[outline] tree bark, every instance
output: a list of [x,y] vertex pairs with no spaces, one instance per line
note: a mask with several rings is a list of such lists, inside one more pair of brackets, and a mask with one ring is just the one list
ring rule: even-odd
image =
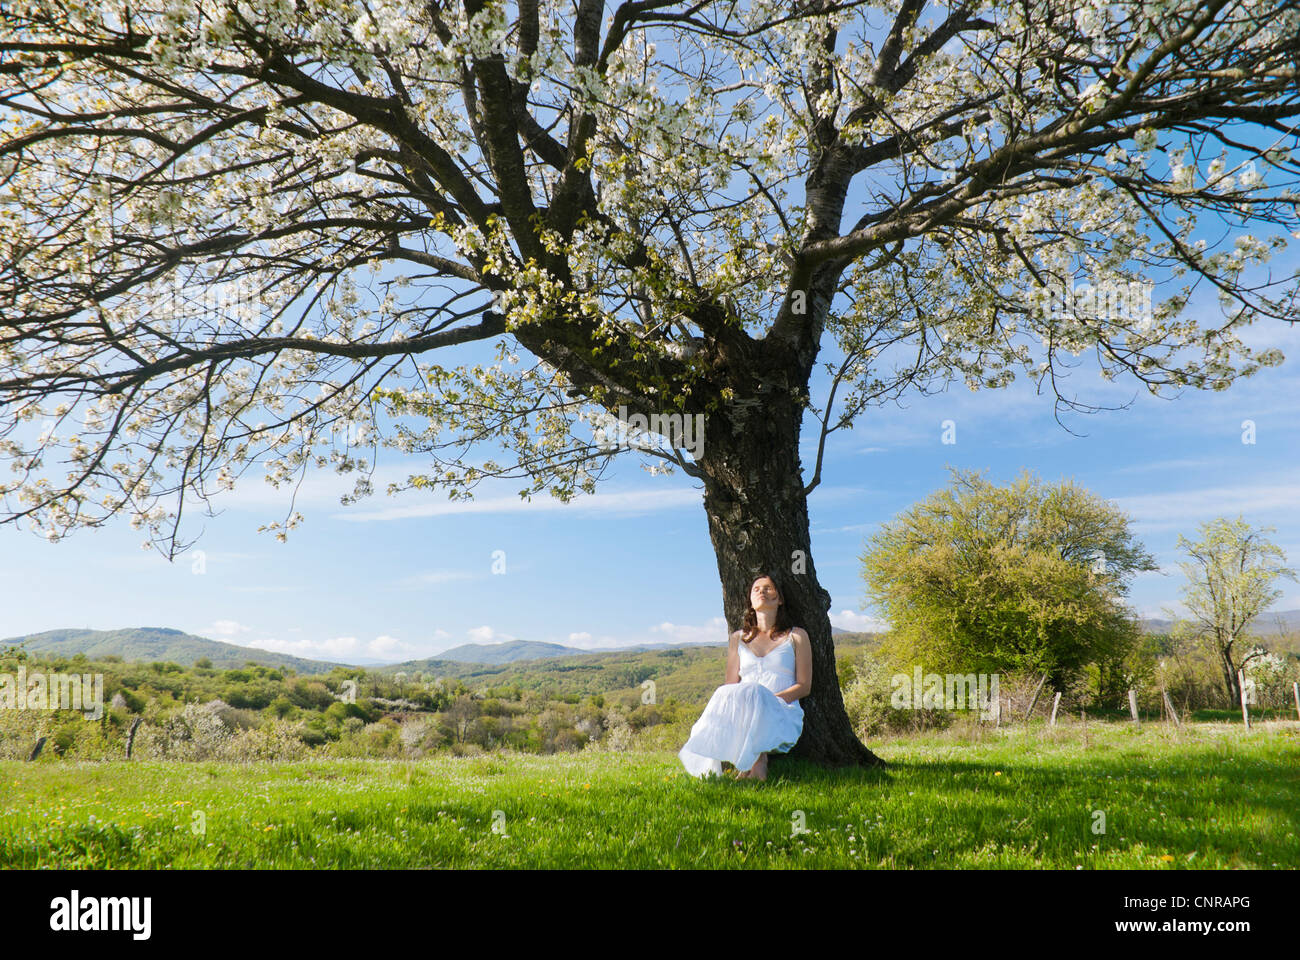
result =
[[807,504],[798,452],[801,409],[798,403],[769,389],[764,396],[739,401],[706,418],[701,466],[705,488],[705,507],[722,586],[724,614],[730,632],[740,628],[748,608],[750,586],[756,577],[768,571],[780,577],[780,588],[796,625],[805,629],[811,642],[813,671],[811,690],[800,702],[805,714],[802,736],[787,756],[805,758],[827,766],[884,766],[884,762],[857,740],[844,706],[837,677],[829,611],[831,598],[817,580],[811,553]]
[[133,749],[134,741],[139,727],[142,721],[142,717],[136,717],[130,726],[126,744],[126,758],[131,760]]
[[1238,685],[1236,676],[1237,668],[1233,661],[1231,654],[1232,641],[1225,646],[1220,642],[1221,671],[1222,669],[1229,699],[1229,708],[1239,704],[1241,699],[1241,692]]

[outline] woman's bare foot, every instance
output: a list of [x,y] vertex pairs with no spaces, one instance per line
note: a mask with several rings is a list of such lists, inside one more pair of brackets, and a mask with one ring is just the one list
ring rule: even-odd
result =
[[750,770],[738,775],[738,779],[751,779],[766,780],[768,757],[768,753],[762,753],[758,759]]

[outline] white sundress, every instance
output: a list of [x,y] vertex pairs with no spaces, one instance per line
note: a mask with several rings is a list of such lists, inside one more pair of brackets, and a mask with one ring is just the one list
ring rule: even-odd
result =
[[715,690],[702,714],[693,727],[689,739],[679,752],[679,758],[691,776],[721,775],[723,761],[731,762],[741,773],[751,769],[761,753],[785,753],[795,745],[803,729],[803,710],[799,702],[787,703],[776,693],[796,683],[795,658],[792,640],[788,638],[763,656],[757,656],[743,641],[739,641],[740,683],[724,684]]

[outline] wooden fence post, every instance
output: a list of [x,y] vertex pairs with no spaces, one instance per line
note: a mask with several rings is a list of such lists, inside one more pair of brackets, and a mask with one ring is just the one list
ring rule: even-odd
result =
[[1243,720],[1247,733],[1250,729],[1250,723],[1246,697],[1244,672],[1238,669],[1239,690]]
[[1047,674],[1045,672],[1041,677],[1039,682],[1036,688],[1030,705],[1026,713],[1025,718],[1026,722],[1029,720],[1038,701],[1043,687],[1047,678]]
[[43,747],[47,741],[47,737],[43,736],[38,739],[28,758],[29,761],[35,761],[42,751]]
[[126,758],[130,759],[132,755],[133,745],[137,730],[142,721],[142,717],[137,717],[132,723],[128,735],[126,749]]
[[1054,696],[1050,722],[1050,726],[1055,726],[1057,713],[1061,697],[1061,692],[1057,691]]
[[1298,718],[1300,718],[1300,682],[1293,682],[1293,693],[1295,698],[1297,709]]
[[1162,689],[1162,695],[1164,704],[1168,712],[1178,727],[1181,728],[1181,721],[1167,692]]
[[1129,703],[1133,722],[1136,724],[1140,723],[1137,704],[1136,689],[1129,689],[1128,694]]

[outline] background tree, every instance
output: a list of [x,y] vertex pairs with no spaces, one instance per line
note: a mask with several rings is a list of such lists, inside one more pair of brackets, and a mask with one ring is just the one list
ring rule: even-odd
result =
[[[1072,0],[739,2],[416,0],[25,0],[0,11],[0,455],[7,463],[2,517],[54,538],[125,512],[170,556],[181,548],[184,508],[231,487],[252,463],[283,484],[316,467],[360,474],[353,496],[367,495],[379,445],[432,454],[434,470],[409,482],[464,496],[484,477],[528,478],[524,492],[589,493],[614,454],[587,434],[592,415],[680,413],[706,417],[701,456],[646,440],[644,464],[675,466],[701,481],[729,626],[738,626],[755,572],[783,567],[814,650],[814,677],[797,754],[832,763],[876,761],[852,735],[835,677],[828,603],[811,557],[806,496],[819,484],[827,437],[875,405],[963,380],[971,389],[1005,387],[1021,369],[1068,409],[1098,408],[1062,387],[1075,358],[1091,350],[1105,376],[1129,375],[1151,390],[1223,386],[1283,357],[1243,345],[1239,328],[1261,317],[1289,317],[1295,278],[1251,284],[1247,275],[1294,231],[1300,16],[1290,3],[1249,0],[1089,3]],[[1082,276],[1113,293],[1169,271],[1193,281],[1146,313],[1080,297],[1051,310],[1042,294]],[[1181,316],[1195,281],[1219,293],[1222,322]],[[469,367],[454,348],[493,341],[500,363]],[[820,435],[808,475],[798,453],[805,418]],[[809,388],[819,362],[830,384],[819,406]],[[301,521],[290,500],[277,537]]]
[[1274,528],[1253,528],[1240,515],[1235,521],[1220,517],[1200,525],[1195,543],[1180,535],[1176,546],[1191,558],[1179,564],[1187,579],[1183,602],[1192,618],[1175,624],[1174,630],[1205,642],[1218,664],[1230,702],[1240,703],[1241,690],[1236,674],[1252,660],[1267,655],[1265,647],[1244,643],[1249,628],[1283,593],[1273,586],[1280,578],[1298,579],[1294,570],[1284,565],[1286,553],[1264,536]]
[[1127,710],[1127,690],[1137,691],[1140,708],[1162,710],[1160,697],[1161,683],[1167,681],[1168,671],[1160,670],[1161,657],[1171,656],[1173,646],[1165,636],[1145,633],[1137,619],[1130,616],[1124,620],[1123,631],[1116,642],[1094,657],[1084,670],[1084,692],[1087,699],[1105,708]]
[[1123,661],[1141,634],[1120,598],[1128,592],[1127,580],[1137,571],[1155,569],[1154,559],[1129,534],[1127,517],[1120,510],[1069,482],[1047,487],[1025,472],[1007,488],[995,487],[977,473],[953,470],[954,484],[910,508],[875,534],[862,558],[868,598],[892,625],[885,648],[898,663],[920,664],[928,672],[1045,672],[1054,686],[1062,687],[1088,663]]

